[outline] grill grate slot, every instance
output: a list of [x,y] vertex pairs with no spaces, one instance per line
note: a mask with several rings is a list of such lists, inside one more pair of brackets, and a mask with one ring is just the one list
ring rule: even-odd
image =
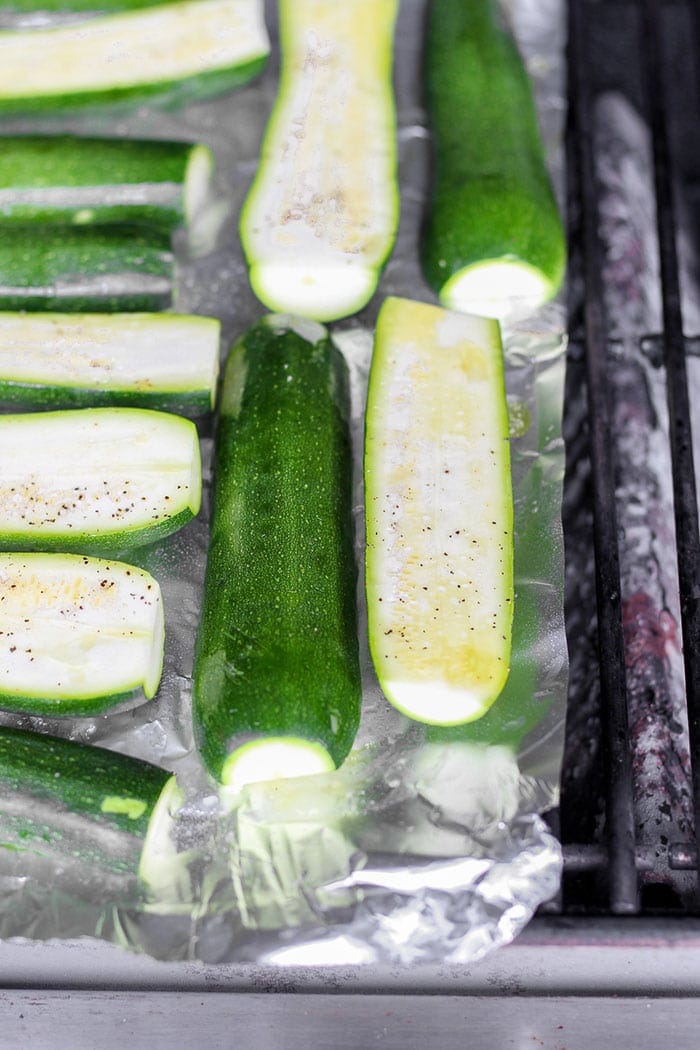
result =
[[[632,914],[696,912],[698,908],[696,859],[700,854],[700,624],[700,543],[686,354],[697,353],[697,341],[684,338],[682,268],[678,249],[679,213],[675,191],[684,173],[700,174],[700,147],[679,161],[679,128],[692,119],[681,113],[682,106],[692,109],[698,97],[692,30],[698,30],[697,13],[689,0],[569,0],[569,127],[568,131],[569,221],[571,238],[569,391],[576,388],[579,373],[586,386],[586,415],[596,595],[594,608],[600,702],[587,724],[599,720],[600,756],[576,798],[575,780],[565,772],[562,789],[561,821],[565,868],[561,908],[566,914]],[[649,790],[648,778],[640,788],[638,758],[640,679],[635,678],[635,730],[630,727],[630,650],[645,642],[630,635],[630,618],[625,616],[626,550],[620,539],[619,471],[626,468],[614,406],[619,359],[617,340],[636,353],[642,377],[646,368],[665,378],[676,551],[668,553],[677,582],[686,688],[695,839],[683,821],[639,820],[639,795]],[[649,222],[659,303],[657,322],[653,303],[638,313],[650,326],[637,331],[630,317],[611,316],[606,247],[601,238],[603,191],[596,162],[598,105],[605,92],[622,92],[644,119],[650,142],[650,184],[655,215]],[[585,743],[574,711],[592,682],[572,680],[566,762],[574,764]],[[581,806],[595,797],[598,784],[604,797],[602,813],[582,815]],[[646,811],[664,814],[663,793]],[[648,721],[667,716],[659,703]],[[695,225],[695,248],[700,255],[699,223]],[[580,639],[571,635],[572,654]]]

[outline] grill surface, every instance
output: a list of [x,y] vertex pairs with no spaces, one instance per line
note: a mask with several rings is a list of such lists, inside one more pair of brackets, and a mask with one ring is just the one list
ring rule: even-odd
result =
[[[562,897],[552,908],[566,915],[681,915],[698,913],[697,871],[700,800],[700,550],[691,407],[697,340],[692,340],[698,297],[692,274],[699,226],[700,150],[697,137],[700,39],[697,10],[692,3],[641,0],[637,3],[570,0],[568,171],[571,244],[570,354],[566,399],[567,475],[564,521],[567,544],[568,625],[572,667],[560,824],[566,866]],[[634,227],[645,222],[639,205],[649,201],[649,236],[635,237]],[[653,460],[644,457],[644,441],[652,448],[661,434],[667,448]],[[661,542],[653,515],[668,528],[669,542]],[[677,657],[680,692],[673,682],[673,654]],[[640,554],[639,529],[648,532],[645,551]],[[654,390],[661,390],[662,406],[654,402]]]

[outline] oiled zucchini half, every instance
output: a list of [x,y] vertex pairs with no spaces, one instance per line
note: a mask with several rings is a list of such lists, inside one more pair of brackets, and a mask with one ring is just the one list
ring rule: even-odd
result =
[[166,313],[79,314],[0,312],[0,403],[26,408],[67,408],[104,405],[132,406],[166,410],[191,417],[213,410],[218,375],[220,324],[216,318]]
[[187,101],[231,88],[250,79],[261,70],[270,52],[262,0],[176,0],[134,10],[118,11],[79,21],[47,27],[0,31],[0,112],[5,113],[69,108],[97,103],[120,102],[137,103],[141,98],[162,97],[169,101]]
[[0,553],[0,708],[40,715],[96,715],[141,693],[146,700],[154,695],[158,687],[163,664],[164,620],[161,594],[157,581],[145,570],[121,562],[70,554]]
[[263,142],[258,171],[242,211],[240,230],[254,292],[268,308],[327,322],[359,311],[372,296],[394,241],[398,219],[399,201],[396,170],[396,121],[392,82],[393,34],[397,0],[347,0],[341,4],[313,0],[284,0],[279,4],[282,63],[279,91]]
[[191,421],[171,414],[135,408],[92,408],[0,416],[0,550],[61,550],[97,553],[116,552],[153,541],[178,529],[197,513],[201,502],[201,462],[197,429]]
[[513,608],[513,512],[508,423],[499,323],[404,299],[386,299],[379,314],[369,382],[364,463],[366,515],[366,587],[370,650],[379,681],[387,698],[408,717],[428,723],[452,726],[479,718],[498,696],[508,676]]

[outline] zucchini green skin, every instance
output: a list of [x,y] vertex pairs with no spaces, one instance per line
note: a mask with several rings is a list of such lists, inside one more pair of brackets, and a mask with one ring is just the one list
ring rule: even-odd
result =
[[90,225],[107,223],[146,224],[170,233],[187,220],[185,186],[189,173],[197,166],[208,172],[213,168],[213,158],[207,146],[185,142],[87,137],[64,135],[0,136],[0,225],[38,223]]
[[228,755],[255,738],[292,736],[321,744],[338,766],[350,751],[359,723],[361,692],[356,615],[356,586],[351,499],[352,466],[347,417],[347,378],[344,360],[320,325],[272,316],[251,327],[232,348],[225,369],[217,433],[211,535],[202,614],[197,640],[193,682],[194,719],[203,762],[217,780]]
[[84,862],[118,874],[137,875],[142,846],[154,810],[171,774],[148,763],[94,746],[18,729],[2,727],[0,731],[0,857],[10,859],[12,854],[19,852],[60,859],[64,852],[67,863]]
[[172,298],[174,261],[169,237],[161,232],[126,226],[102,227],[48,226],[42,228],[40,237],[32,226],[5,228],[0,239],[0,310],[99,311],[155,311],[169,307]]
[[456,306],[442,298],[447,281],[468,268],[490,260],[506,259],[520,262],[541,275],[550,298],[557,292],[563,277],[566,253],[565,235],[547,171],[530,82],[513,39],[499,25],[496,0],[433,0],[429,8],[424,63],[425,102],[433,138],[433,172],[432,193],[422,240],[422,261],[425,277],[447,306]]
[[269,53],[269,43],[263,19],[262,0],[176,0],[132,10],[116,11],[76,23],[26,30],[8,30],[0,32],[3,63],[0,67],[0,114],[27,114],[55,110],[63,111],[98,104],[131,107],[144,99],[175,106],[229,90],[252,79],[263,68]]
[[166,313],[56,314],[48,312],[0,312],[0,404],[13,408],[51,410],[103,406],[141,407],[195,418],[213,411],[219,364],[220,321],[209,317]]

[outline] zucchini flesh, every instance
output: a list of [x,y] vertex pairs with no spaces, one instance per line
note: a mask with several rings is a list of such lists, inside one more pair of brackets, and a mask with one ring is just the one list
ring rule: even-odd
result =
[[162,672],[164,637],[163,609],[159,585],[148,572],[129,565],[81,555],[41,554],[0,554],[0,587],[3,597],[0,607],[0,708],[40,715],[96,715],[142,691],[145,699],[155,695]]
[[496,321],[443,310],[436,306],[388,298],[379,313],[367,402],[365,462],[366,540],[366,585],[370,650],[379,681],[387,698],[409,717],[432,724],[456,725],[480,718],[498,696],[508,676],[513,603],[513,515],[507,413],[500,332]]
[[65,135],[0,137],[0,226],[35,222],[84,225],[100,223],[145,223],[170,233],[178,226],[190,223],[206,198],[213,168],[213,155],[207,146],[185,142],[87,137]]
[[142,409],[113,408],[86,409],[0,416],[0,547],[10,550],[65,550],[112,552],[147,543],[175,531],[198,512],[201,496],[201,466],[197,431],[193,423],[176,415]]
[[423,272],[445,307],[493,316],[503,320],[526,316],[556,294],[563,278],[566,250],[564,232],[548,175],[529,78],[512,37],[500,26],[496,0],[434,0],[429,7],[425,57],[426,108],[433,139],[434,179],[422,247]]
[[321,0],[284,0],[279,4],[282,63],[279,91],[264,139],[258,172],[242,211],[240,230],[254,292],[267,307],[325,321],[355,313],[371,298],[394,241],[398,218],[394,101],[391,75],[396,0],[350,0],[344,3],[328,3]]
[[108,14],[75,23],[44,28],[0,31],[0,112],[24,112],[47,108],[62,108],[89,103],[132,101],[159,94],[170,101],[189,100],[229,89],[252,78],[262,69],[270,49],[260,0],[179,0],[135,10]]
[[0,866],[4,872],[15,867],[26,877],[28,869],[54,884],[65,875],[74,892],[77,878],[84,889],[90,872],[95,871],[96,889],[103,894],[110,874],[133,879],[138,874],[144,842],[160,799],[170,791],[172,775],[149,763],[98,747],[4,726],[0,730]]
[[325,771],[339,765],[350,750],[358,725],[361,693],[356,616],[356,574],[351,507],[351,457],[347,419],[347,378],[344,360],[322,327],[310,321],[272,316],[251,327],[230,352],[225,369],[217,432],[211,535],[202,614],[197,640],[193,681],[193,711],[202,757],[212,776],[234,789],[251,780],[273,779]]
[[126,405],[167,410],[185,415],[199,415],[213,410],[219,363],[220,322],[213,318],[163,313],[92,314],[12,313],[0,313],[0,402],[23,407],[51,409],[98,405]]
[[0,240],[0,310],[101,311],[152,311],[169,307],[173,291],[173,255],[168,236],[156,230],[117,226],[109,227],[42,226],[40,237],[35,226],[4,228]]

